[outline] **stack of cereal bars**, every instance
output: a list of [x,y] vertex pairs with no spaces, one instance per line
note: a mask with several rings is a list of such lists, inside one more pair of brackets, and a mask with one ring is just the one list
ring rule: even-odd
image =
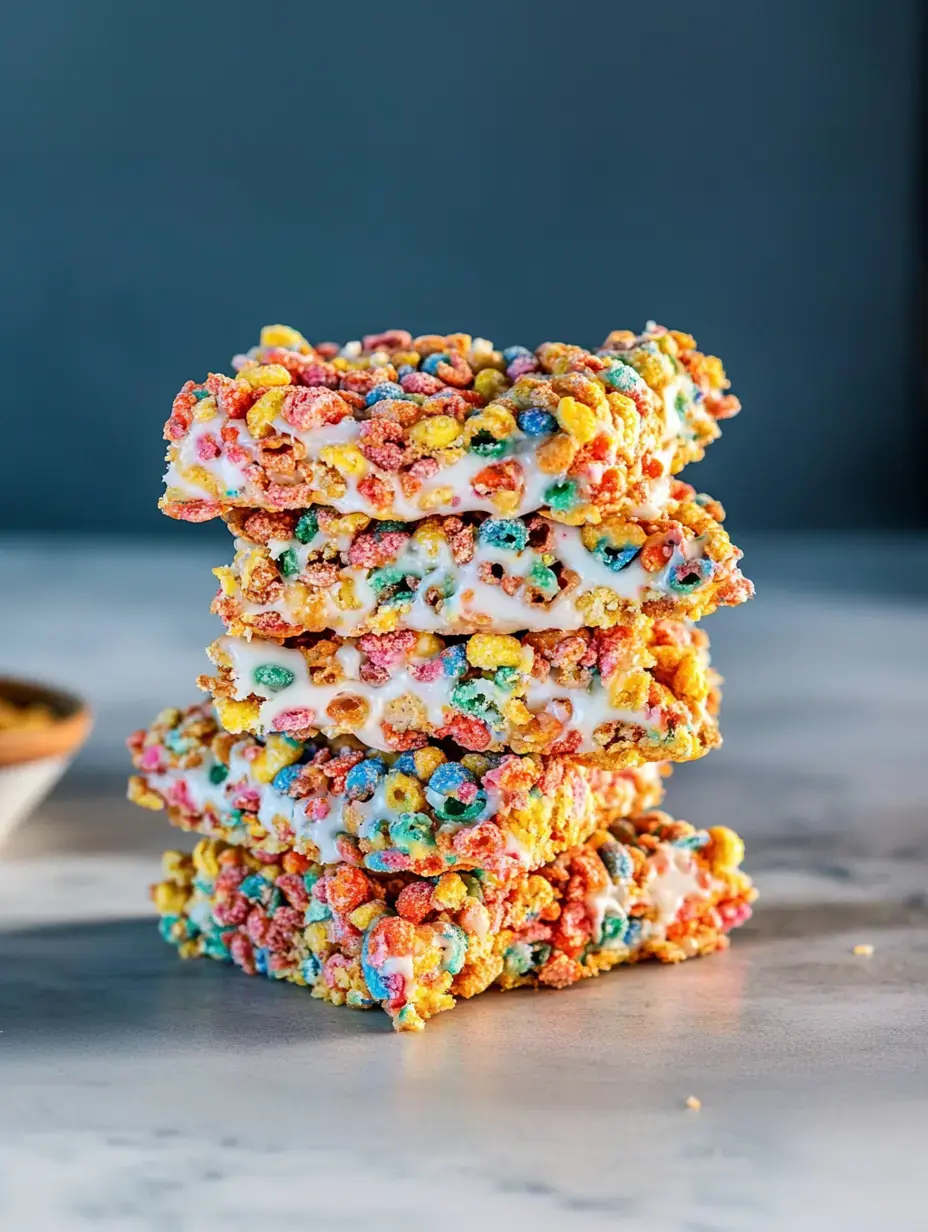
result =
[[129,741],[135,768],[129,798],[202,836],[191,855],[168,851],[154,896],[164,937],[185,957],[203,955],[305,986],[319,999],[359,1008],[382,1006],[398,1030],[419,1030],[432,1015],[491,987],[562,986],[647,957],[673,962],[724,948],[729,931],[748,917],[754,894],[737,834],[722,826],[702,831],[659,810],[669,764],[699,758],[718,745],[719,686],[699,618],[752,597],[718,503],[673,477],[719,435],[719,421],[739,411],[719,360],[698,352],[693,337],[650,324],[642,334],[614,331],[596,351],[562,343],[506,348],[463,334],[416,337],[398,329],[345,344],[311,344],[289,326],[267,326],[257,347],[233,360],[234,373],[183,385],[164,431],[169,444],[164,513],[189,522],[222,517],[235,539],[232,563],[215,570],[221,585],[213,606],[226,629],[208,650],[214,670],[197,681],[211,701],[165,712]]

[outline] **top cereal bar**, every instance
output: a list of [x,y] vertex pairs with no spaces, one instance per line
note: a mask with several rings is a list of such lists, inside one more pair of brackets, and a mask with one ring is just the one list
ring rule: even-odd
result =
[[310,344],[295,330],[281,325],[264,328],[259,346],[234,360],[235,377],[212,373],[203,383],[187,382],[177,396],[164,433],[169,443],[162,509],[171,517],[202,522],[234,507],[281,511],[325,504],[340,512],[411,521],[428,515],[482,511],[513,517],[538,511],[570,526],[596,522],[613,515],[657,517],[669,495],[670,479],[719,435],[718,421],[740,410],[719,360],[696,351],[693,337],[649,323],[643,335],[615,330],[595,353],[566,343],[546,342],[533,352],[519,345],[497,351],[490,342],[462,334],[414,337],[398,329],[345,344]]

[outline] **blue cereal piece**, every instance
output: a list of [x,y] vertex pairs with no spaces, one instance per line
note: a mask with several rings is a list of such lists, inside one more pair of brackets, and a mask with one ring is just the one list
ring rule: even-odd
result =
[[455,679],[465,674],[469,667],[465,646],[461,644],[456,644],[446,648],[440,655],[444,677]]
[[442,970],[448,971],[453,975],[457,975],[463,967],[468,947],[467,935],[461,927],[448,921],[442,927],[442,937],[443,949]]
[[517,422],[519,427],[527,436],[536,437],[551,435],[557,430],[558,426],[556,418],[546,410],[535,407],[531,407],[518,413]]
[[419,812],[404,812],[389,823],[389,834],[392,845],[405,854],[410,854],[413,849],[422,847],[429,848],[435,847],[436,843],[432,830],[432,821],[427,815]]
[[296,764],[291,764],[281,769],[274,777],[272,781],[272,785],[275,790],[282,794],[289,794],[291,788],[299,777],[303,766]]
[[527,545],[529,532],[524,523],[518,519],[506,519],[488,518],[481,525],[478,532],[478,541],[482,544],[496,547],[517,553],[521,552]]
[[437,767],[431,776],[428,783],[428,789],[441,796],[456,795],[463,784],[477,782],[474,774],[459,762],[448,761]]
[[365,401],[367,407],[371,407],[379,401],[387,399],[394,400],[408,400],[408,395],[402,386],[394,382],[387,381],[374,386],[366,396]]
[[600,538],[593,550],[593,556],[613,572],[619,572],[628,566],[640,552],[640,547],[635,545],[615,545],[605,538]]
[[450,363],[450,355],[447,353],[435,353],[428,356],[421,365],[421,370],[429,374],[434,376],[439,365],[443,363]]
[[352,767],[348,772],[345,782],[345,791],[348,799],[365,801],[370,799],[374,794],[378,785],[386,773],[386,766],[383,760],[379,758],[368,758]]
[[714,563],[706,557],[696,560],[686,561],[671,568],[668,577],[668,584],[671,590],[677,593],[686,595],[694,592],[710,580],[714,571]]
[[598,854],[613,882],[629,881],[632,877],[634,872],[634,863],[625,845],[610,839],[598,848]]
[[513,363],[518,358],[526,357],[533,358],[533,352],[523,346],[516,345],[505,348],[502,352],[502,358],[507,367]]

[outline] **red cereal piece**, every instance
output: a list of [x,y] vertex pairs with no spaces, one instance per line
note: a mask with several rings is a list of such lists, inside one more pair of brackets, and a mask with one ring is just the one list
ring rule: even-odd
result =
[[504,851],[504,839],[498,827],[490,821],[474,826],[461,826],[453,834],[450,845],[458,857],[473,862],[477,867]]
[[431,901],[432,897],[433,887],[429,881],[415,881],[405,886],[396,899],[396,910],[400,916],[416,924],[423,922],[433,910]]
[[277,887],[293,907],[303,910],[308,906],[309,898],[302,876],[295,872],[280,874],[275,883]]
[[449,738],[467,750],[477,752],[487,749],[492,741],[490,729],[484,721],[465,715],[458,714],[443,728],[436,730],[435,737],[441,739]]
[[395,560],[411,538],[408,532],[395,531],[384,534],[364,533],[360,534],[352,541],[348,553],[349,562],[352,566],[365,569],[378,568]]
[[388,509],[392,503],[392,494],[388,485],[382,480],[375,476],[365,476],[358,485],[358,493],[372,505],[379,509]]
[[256,392],[243,381],[234,380],[222,374],[211,373],[207,378],[206,387],[216,399],[220,411],[231,419],[244,419],[248,411],[256,399]]
[[360,869],[346,865],[339,865],[335,871],[324,878],[326,899],[333,910],[343,915],[350,913],[357,907],[375,897],[370,881]]
[[511,491],[521,493],[524,487],[524,473],[521,465],[514,460],[508,459],[483,468],[475,474],[471,482],[472,490],[479,496],[487,497],[498,491]]

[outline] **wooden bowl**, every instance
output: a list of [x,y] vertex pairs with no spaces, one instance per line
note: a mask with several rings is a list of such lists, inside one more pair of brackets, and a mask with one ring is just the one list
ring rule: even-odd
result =
[[37,728],[14,728],[0,731],[0,844],[11,832],[48,793],[61,776],[89,733],[92,725],[91,713],[81,699],[67,692],[20,680],[0,678],[0,696],[19,706],[39,704],[51,711],[53,719]]

